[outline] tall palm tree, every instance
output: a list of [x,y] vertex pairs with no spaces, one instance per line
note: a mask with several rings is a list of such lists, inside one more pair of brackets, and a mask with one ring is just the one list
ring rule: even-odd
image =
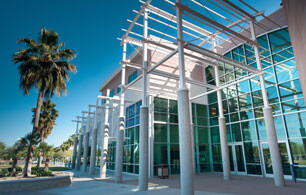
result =
[[[38,89],[38,96],[35,114],[35,119],[33,125],[33,132],[38,129],[41,106],[43,101],[43,97],[51,97],[55,94],[60,95],[67,92],[67,88],[66,83],[69,79],[69,72],[76,72],[76,67],[69,62],[76,56],[74,50],[70,49],[61,49],[65,42],[59,42],[59,38],[58,34],[52,30],[49,30],[42,28],[39,34],[38,41],[29,38],[25,38],[17,40],[17,43],[25,43],[27,48],[21,49],[14,54],[13,61],[15,64],[19,64],[18,68],[20,73],[20,86],[26,96],[32,88]],[[27,177],[31,170],[32,153],[28,153],[27,156],[24,171],[24,177]],[[34,146],[30,144],[31,149],[29,148],[29,152],[33,151]]]
[[[56,105],[50,100],[45,100],[42,104],[40,116],[39,121],[39,125],[37,130],[40,135],[41,139],[42,144],[46,138],[50,135],[54,127],[56,118],[58,117],[58,112],[55,108]],[[41,163],[42,158],[41,157],[41,151],[39,151],[38,159],[38,163],[37,166],[39,167]],[[36,108],[32,108],[33,116],[32,123],[34,123],[35,117]]]

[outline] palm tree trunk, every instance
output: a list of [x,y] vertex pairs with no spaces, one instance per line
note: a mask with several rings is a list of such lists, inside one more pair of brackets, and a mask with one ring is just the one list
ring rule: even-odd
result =
[[16,156],[15,156],[13,160],[12,170],[11,171],[10,176],[16,176],[16,169],[18,160]]
[[[37,167],[40,167],[42,163],[42,158],[43,160],[42,156],[42,152],[40,150],[39,153],[38,158]],[[41,137],[41,143],[44,143],[44,131],[42,128]]]
[[[31,142],[28,149],[28,151],[27,156],[25,164],[23,173],[23,177],[28,177],[30,175],[31,171],[32,156],[33,156],[34,145]],[[43,92],[41,89],[39,92],[37,103],[36,109],[35,116],[34,124],[32,132],[33,132],[37,131],[39,122],[40,113],[43,100]]]
[[50,161],[49,157],[47,157],[45,163],[45,168],[44,168],[47,172],[49,169],[49,161]]

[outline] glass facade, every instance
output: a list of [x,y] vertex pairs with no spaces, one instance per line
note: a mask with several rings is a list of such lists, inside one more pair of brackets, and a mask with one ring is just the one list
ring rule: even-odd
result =
[[[126,172],[138,174],[139,168],[139,120],[141,101],[127,107],[126,109],[126,113],[125,118],[126,116],[125,133],[123,161],[123,171]],[[110,142],[108,146],[109,150],[107,164],[107,168],[113,170],[115,169],[115,160],[116,142]]]
[[[306,132],[305,128],[306,118],[306,109],[295,61],[287,28],[283,28],[265,34],[258,37],[260,57],[265,73],[265,85],[268,95],[269,103],[272,108],[278,141],[285,175],[290,175],[290,164],[294,163],[297,178],[306,179]],[[258,175],[264,175],[268,176],[273,174],[263,112],[263,103],[259,78],[255,77],[222,90],[222,97],[227,133],[231,170],[233,174]],[[192,104],[192,120],[194,129],[196,172],[202,172],[209,171],[222,172],[222,161],[219,128],[218,123],[218,106],[216,93],[210,93],[208,97],[208,105]],[[173,100],[155,97],[153,101],[153,124],[154,135],[153,146],[154,175],[157,175],[157,167],[163,164],[168,165],[170,174],[180,174],[178,116],[177,101]],[[142,102],[138,102],[126,109],[126,137],[130,138],[124,142],[124,171],[138,174],[139,152],[139,107]],[[257,67],[253,48],[247,45],[241,44],[224,55],[252,67]],[[219,74],[221,84],[228,83],[240,77],[248,76],[249,72],[239,70],[227,64],[220,63]],[[208,66],[205,71],[207,83],[215,85],[214,67]],[[114,155],[114,144],[110,143],[108,168],[113,169]]]
[[[294,162],[297,178],[301,178],[306,179],[306,168],[305,164],[306,158],[306,133],[304,125],[306,118],[305,105],[295,61],[287,28],[283,28],[263,35],[257,38],[260,45],[260,56],[264,71],[265,85],[268,95],[269,103],[273,110],[275,126],[285,175],[291,175],[290,168],[290,163]],[[259,78],[256,78],[243,82],[222,91],[224,111],[228,133],[228,139],[231,156],[231,167],[233,172],[235,165],[238,172],[254,175],[266,175],[273,174],[265,125],[262,111],[263,103]],[[213,143],[213,163],[216,168],[216,162],[220,162],[220,151],[218,125],[218,111],[216,93],[208,95],[209,120]],[[257,67],[253,48],[247,45],[243,44],[226,53],[225,56],[233,59],[252,67]],[[248,75],[249,73],[234,68],[225,64],[220,69],[220,79],[221,83],[227,83],[242,76]],[[214,68],[209,66],[206,70],[207,83],[215,84]],[[239,168],[240,163],[244,163],[245,171]],[[237,145],[242,147],[242,152],[237,151]],[[240,161],[238,159],[239,154],[243,154]]]
[[[172,100],[161,98],[154,98],[154,175],[157,175],[157,167],[160,165],[168,165],[170,175],[171,174],[178,174],[180,171],[179,146],[178,114],[177,104],[177,100]],[[196,104],[192,104],[192,118],[194,126],[195,150],[195,156],[196,168],[197,172],[211,171],[210,162],[211,164],[211,142],[209,138],[208,116],[207,107],[206,105]]]

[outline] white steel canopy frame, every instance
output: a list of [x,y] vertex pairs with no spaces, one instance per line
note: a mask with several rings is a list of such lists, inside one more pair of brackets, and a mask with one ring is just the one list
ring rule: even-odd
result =
[[[191,159],[188,153],[191,149],[190,124],[190,111],[189,104],[186,103],[214,92],[220,93],[222,89],[259,76],[261,85],[264,102],[264,113],[268,135],[270,149],[275,177],[275,183],[278,187],[284,185],[281,161],[279,153],[271,108],[268,103],[267,94],[265,87],[262,67],[259,55],[259,45],[256,40],[254,24],[263,29],[262,24],[256,23],[256,17],[261,16],[265,17],[263,11],[258,11],[243,1],[239,0],[242,4],[236,4],[228,0],[209,0],[209,2],[237,18],[236,22],[195,0],[186,1],[190,4],[182,4],[180,0],[173,1],[167,0],[163,0],[171,6],[172,10],[176,10],[176,14],[172,14],[160,8],[151,5],[152,0],[148,0],[144,2],[140,0],[142,6],[139,11],[132,10],[138,15],[132,20],[127,20],[130,24],[127,30],[123,29],[124,35],[119,39],[124,46],[124,55],[126,54],[126,43],[139,48],[134,48],[139,54],[143,56],[143,64],[138,64],[130,62],[125,56],[121,62],[122,71],[125,75],[125,67],[131,67],[137,69],[142,69],[143,74],[140,75],[134,80],[128,84],[122,82],[121,86],[123,94],[125,90],[138,90],[143,93],[143,106],[148,107],[146,97],[151,92],[147,84],[147,74],[155,75],[179,81],[178,98],[179,120],[179,126],[180,138],[184,137],[183,141],[180,140],[181,184],[182,194],[194,194],[193,183],[193,175],[188,174],[188,168],[191,172]],[[215,66],[216,77],[218,74],[218,68],[223,63],[245,72],[247,76],[241,77],[231,82],[221,84],[217,77],[215,86],[204,82],[185,77],[185,60],[190,60],[200,66]],[[236,45],[235,40],[253,47],[257,65],[257,68],[251,67],[238,61],[228,58],[217,52],[216,48],[223,48],[223,43]],[[222,112],[219,117],[219,121],[223,127],[220,129],[222,152],[222,157],[224,161],[228,155],[225,121]],[[161,71],[157,69],[174,56],[178,59],[177,67],[179,74]],[[209,90],[190,98],[186,83],[203,87]],[[140,190],[147,190],[147,166],[139,165],[142,167],[139,181],[140,185]],[[148,61],[147,54],[148,50],[164,54],[165,56],[157,62],[150,65]],[[148,21],[155,22],[177,32],[173,34],[148,26]],[[204,9],[210,13],[221,19],[218,21],[199,12],[198,9]],[[230,173],[228,163],[223,163],[223,168],[227,175],[224,175],[224,179],[230,179]],[[133,87],[141,79],[143,83],[142,91]],[[197,45],[192,40],[183,40],[185,36],[194,38],[200,41]],[[143,33],[133,32],[132,30],[134,26],[142,29]],[[237,28],[250,34],[250,39],[238,31]],[[156,38],[149,36],[149,32],[153,32],[161,36]],[[147,159],[143,159],[140,151],[140,163],[147,163]],[[218,97],[218,106],[222,105],[222,98]],[[144,24],[136,22],[143,16]],[[243,27],[242,23],[250,25],[247,28]],[[245,10],[252,10],[251,14]],[[142,121],[146,126],[146,121]],[[170,39],[173,41],[166,40],[166,38]],[[186,16],[183,20],[183,15]]]

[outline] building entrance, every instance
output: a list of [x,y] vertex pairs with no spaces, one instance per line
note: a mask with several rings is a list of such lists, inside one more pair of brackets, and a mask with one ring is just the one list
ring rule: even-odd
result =
[[[264,162],[264,170],[265,176],[269,177],[273,177],[273,174],[272,163],[269,148],[269,146],[267,142],[262,142],[261,144],[262,154],[262,158]],[[284,141],[278,143],[281,157],[282,161],[283,171],[285,176],[286,175],[291,176],[290,165],[290,160],[288,152],[288,144]]]
[[237,143],[229,145],[230,161],[230,166],[232,175],[233,174],[242,174],[242,175],[246,174],[245,161],[243,147],[242,143]]

